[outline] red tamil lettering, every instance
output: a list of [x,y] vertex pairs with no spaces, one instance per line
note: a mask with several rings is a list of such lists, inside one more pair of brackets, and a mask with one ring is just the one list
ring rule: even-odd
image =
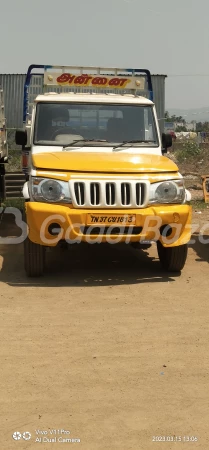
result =
[[70,74],[64,73],[57,78],[57,83],[60,84],[72,84],[73,80],[74,80],[75,76]]
[[96,77],[92,79],[92,85],[98,85],[99,83],[100,78],[98,77]]
[[77,76],[74,81],[74,84],[77,85],[84,85],[82,84],[88,85],[90,81],[93,78],[90,76],[86,75],[82,74],[82,75]]
[[106,85],[108,81],[106,77],[103,77],[99,79],[99,83],[97,84],[105,86]]
[[92,84],[92,85],[97,86],[95,85],[99,86],[103,86],[107,85],[108,81],[109,80],[105,77],[95,77],[94,79],[93,77]]
[[76,84],[80,85],[84,84],[84,77],[81,75],[80,75],[76,77],[74,81],[75,86]]
[[85,78],[84,84],[86,85],[90,85],[89,84],[92,78],[93,77],[86,74],[82,76],[86,77]]
[[122,87],[130,80],[127,79],[120,79],[120,86]]
[[118,78],[114,78],[110,80],[109,83],[110,86],[118,86],[120,83],[120,79]]

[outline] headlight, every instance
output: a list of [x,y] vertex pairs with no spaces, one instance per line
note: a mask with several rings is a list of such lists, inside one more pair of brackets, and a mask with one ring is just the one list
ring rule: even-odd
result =
[[52,179],[41,178],[37,177],[32,177],[30,183],[31,196],[37,201],[57,203],[60,202],[71,203],[70,192],[68,182],[61,181]]
[[154,183],[150,185],[150,196],[149,203],[183,203],[185,198],[185,190],[183,178],[179,180],[174,180],[166,181],[159,183]]
[[62,200],[64,197],[64,193],[62,189],[62,187],[60,183],[54,180],[46,180],[48,181],[44,181],[41,185],[40,188],[42,195],[47,201],[51,201],[54,202]]

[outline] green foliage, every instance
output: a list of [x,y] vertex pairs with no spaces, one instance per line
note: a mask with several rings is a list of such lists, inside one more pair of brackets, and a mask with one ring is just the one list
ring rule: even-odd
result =
[[25,201],[24,202],[24,198],[18,198],[14,199],[8,199],[4,201],[1,205],[3,208],[10,207],[16,208],[22,210],[23,210]]
[[196,142],[192,141],[189,141],[184,144],[182,149],[177,151],[176,154],[177,161],[181,163],[187,160],[198,157],[200,155],[201,151],[201,150]]
[[209,122],[197,122],[196,128],[197,132],[209,132]]
[[15,140],[15,130],[8,130],[7,133],[7,140],[9,152],[11,150],[21,150],[21,147],[16,145]]
[[177,126],[175,130],[177,132],[186,132],[187,130],[185,126]]
[[21,171],[22,167],[21,168],[22,154],[22,150],[18,150],[20,149],[16,150],[9,150],[9,159],[8,164],[5,165],[5,168],[7,172],[12,172]]
[[183,123],[185,124],[186,123],[185,118],[184,120],[182,116],[177,116],[175,115],[169,116],[169,112],[167,110],[165,113],[165,118],[166,122],[170,122]]
[[199,210],[206,209],[208,208],[208,204],[204,202],[206,201],[202,200],[192,200],[190,203],[194,211]]

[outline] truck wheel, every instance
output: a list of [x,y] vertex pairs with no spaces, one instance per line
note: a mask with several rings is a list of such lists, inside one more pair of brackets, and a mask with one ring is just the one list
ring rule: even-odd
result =
[[[27,276],[32,277],[39,277],[43,275],[45,266],[45,247],[34,243],[27,237],[24,241],[24,266]],[[27,223],[27,219],[25,211],[25,208],[23,208],[22,215],[22,220],[26,223]]]
[[45,263],[45,247],[34,243],[27,237],[24,242],[24,263],[26,274],[30,277],[39,277],[43,275]]
[[162,266],[164,270],[172,272],[180,272],[183,268],[185,264],[187,257],[188,248],[187,244],[175,247],[163,247],[163,246],[159,240],[157,243],[157,249],[159,258]]

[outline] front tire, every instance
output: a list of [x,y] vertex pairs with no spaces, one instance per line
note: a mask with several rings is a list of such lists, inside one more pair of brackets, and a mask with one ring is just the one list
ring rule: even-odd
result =
[[174,272],[180,272],[183,268],[186,262],[188,250],[188,248],[187,244],[181,245],[182,246],[170,247],[163,247],[163,246],[159,240],[157,243],[157,248],[158,254],[162,268],[167,271]]
[[32,277],[38,277],[42,276],[44,272],[45,260],[45,247],[34,243],[27,237],[24,242],[24,265],[27,276]]
[[[28,277],[39,277],[43,275],[45,267],[45,253],[46,249],[45,247],[38,244],[34,243],[27,237],[24,241],[24,265],[25,271]],[[27,223],[27,219],[24,207],[22,216],[24,222]]]

